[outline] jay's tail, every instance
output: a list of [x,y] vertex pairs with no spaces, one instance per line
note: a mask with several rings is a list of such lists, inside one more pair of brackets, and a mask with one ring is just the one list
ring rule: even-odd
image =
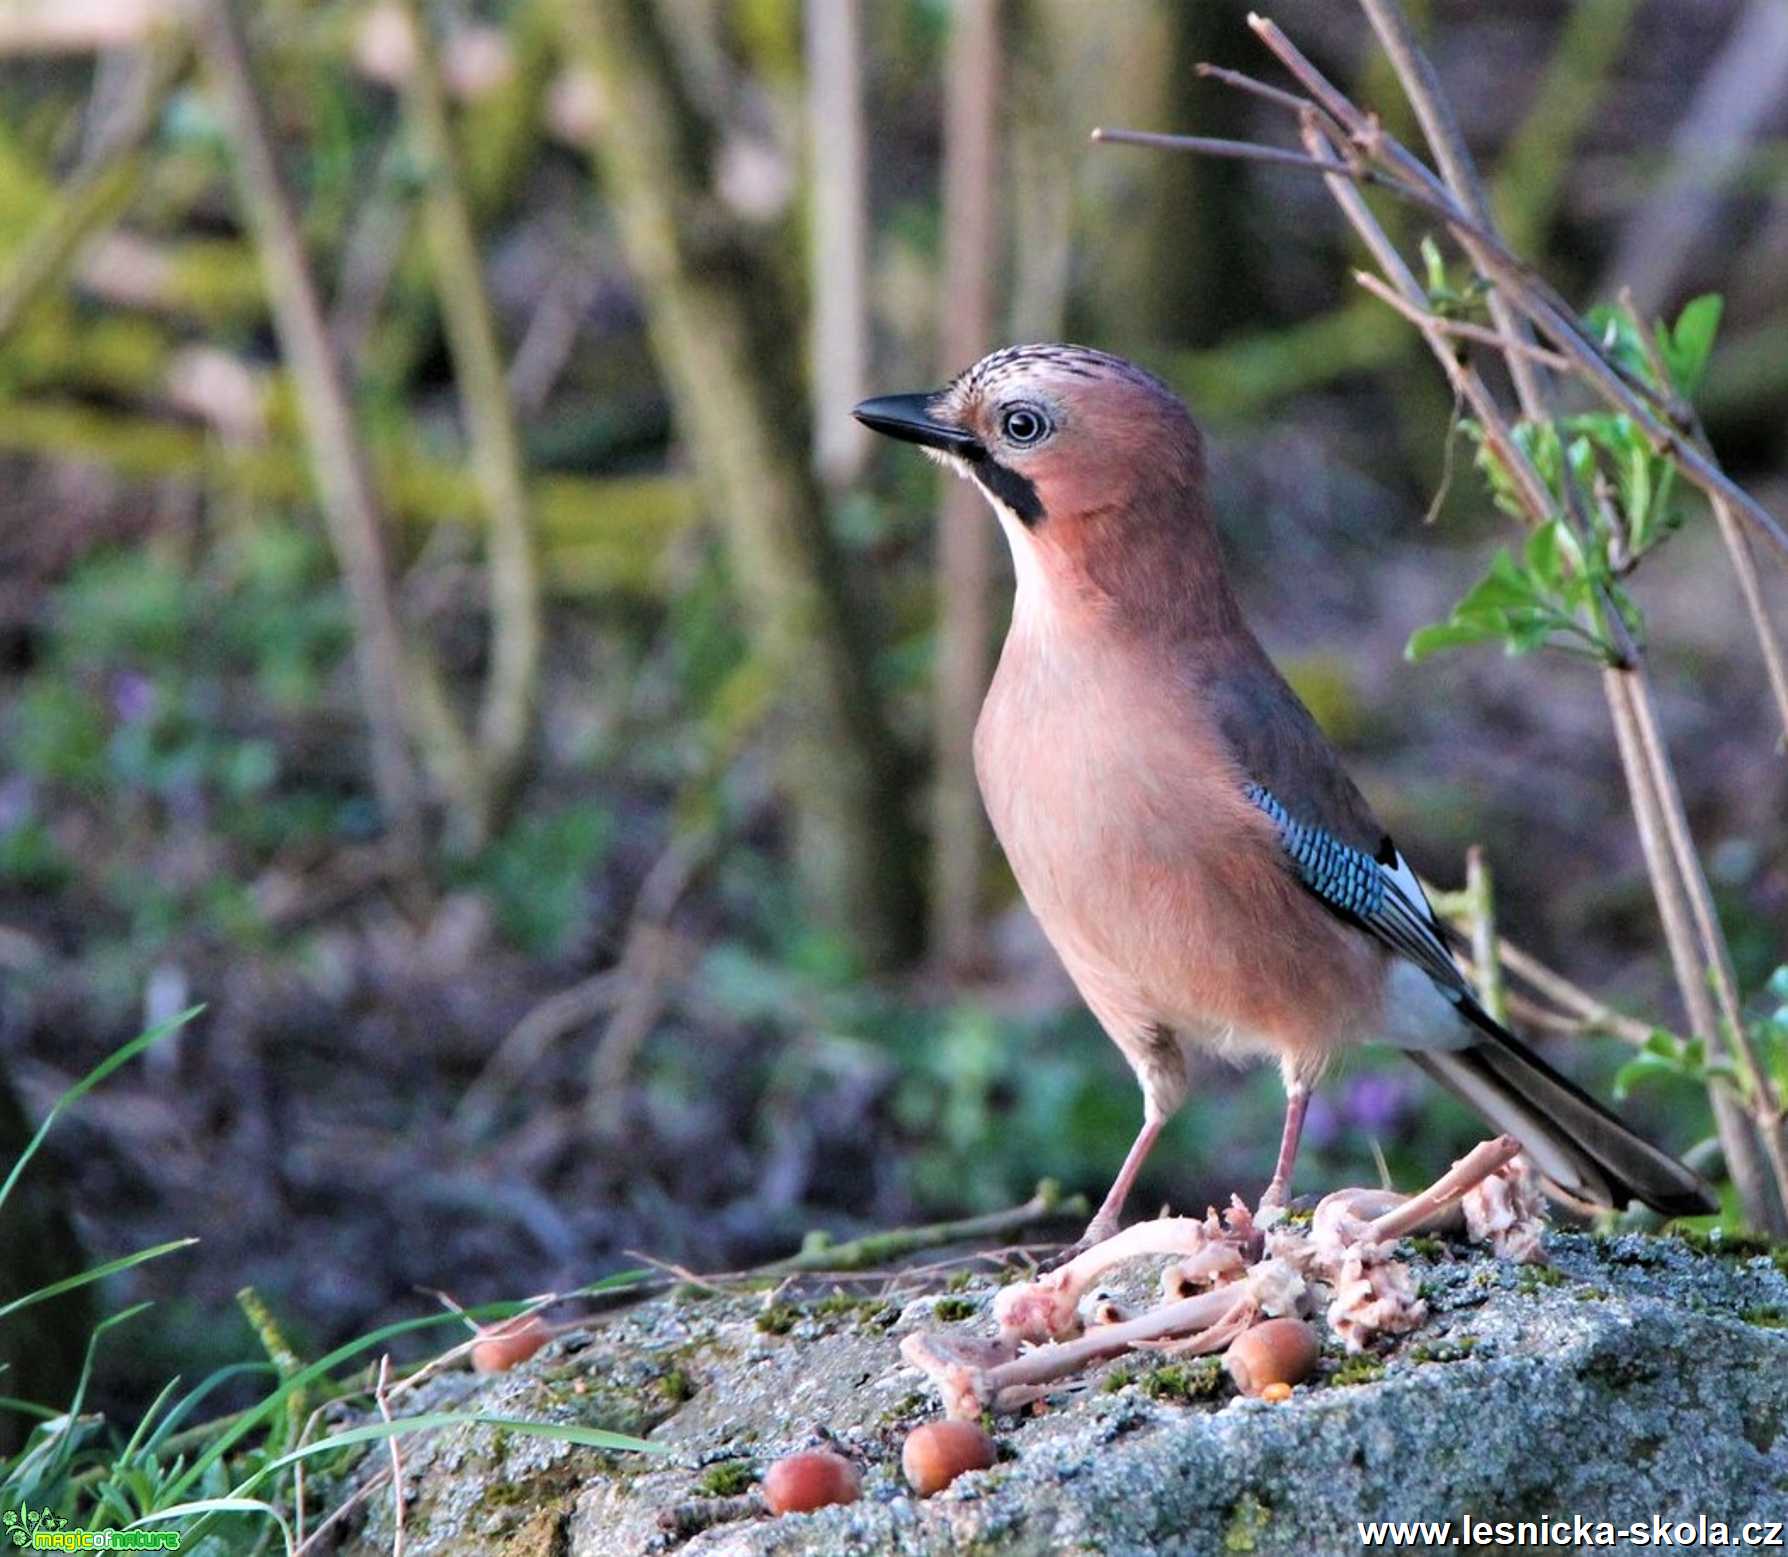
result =
[[1487,1036],[1467,1049],[1405,1050],[1424,1071],[1491,1123],[1519,1140],[1541,1173],[1569,1196],[1604,1206],[1621,1207],[1635,1198],[1668,1216],[1706,1214],[1719,1209],[1711,1190],[1699,1176],[1639,1136],[1468,1000],[1460,1008]]

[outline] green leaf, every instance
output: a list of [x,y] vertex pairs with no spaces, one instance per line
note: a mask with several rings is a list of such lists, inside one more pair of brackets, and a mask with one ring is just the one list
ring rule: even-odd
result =
[[1413,663],[1418,663],[1436,653],[1450,649],[1478,644],[1499,638],[1502,634],[1498,625],[1488,622],[1477,624],[1458,622],[1448,622],[1420,628],[1411,634],[1404,651],[1406,659]]
[[1556,519],[1537,527],[1530,535],[1525,546],[1524,557],[1527,572],[1545,590],[1556,593],[1561,589],[1563,581],[1560,554],[1560,538],[1562,526]]
[[1455,295],[1448,279],[1444,257],[1438,244],[1431,235],[1424,235],[1420,243],[1420,251],[1423,261],[1427,292],[1432,300],[1451,300]]
[[1661,326],[1657,332],[1659,346],[1678,393],[1691,399],[1700,388],[1723,314],[1723,298],[1712,293],[1699,296],[1689,302],[1680,313],[1673,329],[1666,332]]
[[1669,1077],[1682,1078],[1686,1074],[1680,1065],[1654,1055],[1642,1054],[1620,1067],[1613,1080],[1611,1089],[1615,1100],[1624,1100],[1635,1086],[1645,1081]]
[[1533,582],[1514,561],[1507,549],[1503,548],[1496,553],[1485,576],[1461,600],[1455,613],[1526,607],[1534,603],[1541,597]]

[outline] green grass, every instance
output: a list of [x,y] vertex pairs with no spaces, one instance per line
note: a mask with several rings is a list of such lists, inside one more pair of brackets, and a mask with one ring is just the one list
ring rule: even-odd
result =
[[[394,1437],[474,1424],[606,1451],[662,1452],[657,1444],[606,1429],[454,1410],[372,1421],[311,1437],[310,1405],[320,1402],[375,1411],[367,1360],[402,1335],[465,1322],[457,1312],[396,1321],[308,1363],[291,1352],[268,1318],[261,1335],[269,1355],[216,1369],[189,1389],[173,1378],[129,1429],[86,1407],[99,1349],[153,1308],[143,1302],[111,1315],[95,1325],[70,1400],[59,1407],[0,1394],[0,1411],[30,1424],[19,1451],[0,1461],[0,1538],[28,1543],[31,1530],[154,1528],[180,1531],[181,1551],[211,1557],[296,1549],[290,1495],[295,1467],[318,1460],[340,1470],[364,1447]],[[5,1205],[57,1119],[116,1070],[197,1015],[197,1007],[125,1044],[60,1097],[0,1184],[0,1244],[5,1243]],[[197,1243],[185,1237],[107,1261],[0,1305],[0,1355],[6,1350],[6,1327],[21,1311]],[[231,1414],[206,1416],[202,1409],[221,1388],[258,1377],[268,1388],[254,1404]],[[479,1321],[509,1317],[527,1305],[502,1302],[467,1312]],[[567,1296],[624,1288],[644,1273],[623,1272]],[[411,1375],[426,1363],[400,1370],[398,1377]]]

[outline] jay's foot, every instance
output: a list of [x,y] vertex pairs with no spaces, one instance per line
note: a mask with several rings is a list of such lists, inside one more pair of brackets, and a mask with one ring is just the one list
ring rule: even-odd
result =
[[1268,1185],[1260,1200],[1256,1209],[1256,1218],[1264,1217],[1268,1211],[1283,1211],[1287,1204],[1288,1183],[1276,1176]]
[[1038,1264],[1038,1274],[1047,1274],[1060,1268],[1088,1249],[1115,1235],[1120,1230],[1116,1218],[1097,1214],[1076,1242],[1066,1246]]

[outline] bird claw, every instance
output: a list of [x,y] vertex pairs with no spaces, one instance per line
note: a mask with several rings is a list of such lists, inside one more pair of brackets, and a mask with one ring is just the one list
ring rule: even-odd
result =
[[1037,1275],[1047,1275],[1069,1264],[1088,1250],[1116,1235],[1119,1229],[1115,1221],[1096,1217],[1074,1243],[1065,1245],[1039,1263],[1036,1268]]

